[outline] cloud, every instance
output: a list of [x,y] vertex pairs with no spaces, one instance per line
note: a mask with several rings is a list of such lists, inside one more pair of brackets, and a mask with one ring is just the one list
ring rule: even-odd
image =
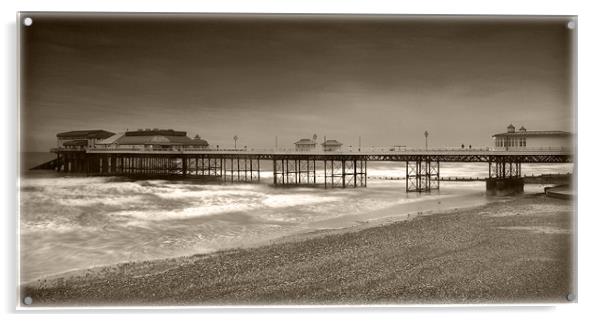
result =
[[184,16],[170,20],[163,17],[113,18],[49,15],[36,20],[35,28],[28,28],[24,36],[23,137],[26,150],[45,151],[54,144],[56,132],[73,129],[102,128],[114,131],[142,127],[169,127],[199,133],[214,143],[228,144],[234,131],[244,137],[249,146],[272,147],[276,134],[290,141],[314,133],[337,136],[341,141],[356,142],[358,135],[365,136],[365,141],[383,144],[422,144],[422,138],[414,135],[420,129],[429,128],[442,145],[453,144],[469,137],[477,144],[489,144],[490,134],[504,128],[507,122],[524,123],[526,127],[566,130],[570,127],[570,33],[564,26],[566,18],[447,18],[294,17]]

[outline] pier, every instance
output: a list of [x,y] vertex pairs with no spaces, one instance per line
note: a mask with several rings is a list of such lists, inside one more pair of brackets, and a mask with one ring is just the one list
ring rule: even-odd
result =
[[368,177],[367,168],[368,162],[390,161],[404,163],[406,170],[406,192],[427,192],[438,189],[441,179],[440,164],[446,162],[469,162],[488,163],[489,175],[486,179],[488,191],[495,195],[497,190],[505,193],[522,191],[521,165],[527,163],[573,163],[572,155],[567,151],[500,151],[474,150],[420,150],[365,152],[300,152],[182,149],[174,150],[116,149],[91,148],[83,150],[53,149],[57,154],[56,171],[85,174],[91,176],[121,176],[151,178],[156,177],[183,177],[212,179],[224,182],[260,182],[262,161],[271,161],[272,172],[274,186],[306,185],[313,186],[349,188],[366,187]]

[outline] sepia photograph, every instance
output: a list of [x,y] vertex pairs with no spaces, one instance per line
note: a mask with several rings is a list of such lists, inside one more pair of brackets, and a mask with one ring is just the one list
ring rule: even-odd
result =
[[577,302],[577,193],[576,16],[476,15],[306,14],[20,12],[17,17],[18,119],[17,283],[19,308],[122,307],[388,306],[462,304],[553,304]]

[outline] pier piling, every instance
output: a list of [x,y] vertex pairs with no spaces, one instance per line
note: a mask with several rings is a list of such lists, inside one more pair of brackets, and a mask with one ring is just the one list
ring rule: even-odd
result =
[[270,160],[272,164],[273,184],[277,186],[291,186],[298,185],[321,186],[325,188],[351,188],[367,186],[367,161],[389,161],[406,162],[406,192],[428,192],[439,188],[440,179],[440,162],[475,162],[488,163],[489,175],[487,182],[487,194],[521,193],[523,188],[521,167],[522,163],[563,163],[572,162],[572,154],[565,152],[545,152],[529,153],[476,151],[469,153],[462,151],[427,152],[359,153],[318,153],[314,154],[274,153],[253,153],[234,151],[199,151],[195,152],[173,151],[89,149],[80,150],[56,149],[57,157],[55,164],[56,171],[94,176],[98,175],[123,176],[141,178],[164,177],[182,177],[211,178],[225,182],[259,182],[261,178],[261,160]]

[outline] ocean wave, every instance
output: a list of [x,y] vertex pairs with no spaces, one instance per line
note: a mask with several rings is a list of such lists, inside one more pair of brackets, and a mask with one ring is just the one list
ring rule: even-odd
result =
[[83,227],[79,225],[73,223],[62,221],[61,222],[49,220],[43,220],[45,221],[29,222],[25,222],[21,223],[21,233],[26,235],[27,234],[45,232],[50,232],[56,233],[63,234],[72,232],[93,231],[97,229],[94,227]]
[[273,208],[282,208],[289,207],[312,204],[320,203],[335,202],[341,200],[341,197],[328,196],[324,196],[308,194],[284,194],[280,195],[268,195],[263,198],[262,202],[265,206]]
[[[202,250],[235,247],[254,241],[282,236],[300,231],[315,223],[337,217],[371,214],[391,207],[391,214],[400,211],[396,206],[421,201],[427,201],[472,193],[470,200],[481,200],[475,191],[484,195],[484,182],[464,183],[442,182],[440,191],[429,194],[405,193],[405,182],[369,179],[367,189],[331,189],[300,187],[282,189],[268,184],[199,184],[191,180],[132,180],[110,177],[63,177],[59,178],[22,178],[20,182],[20,212],[21,252],[27,263],[23,273],[32,278],[73,268],[135,259],[145,259],[194,253]],[[368,175],[405,176],[404,163],[392,163],[389,167],[368,168]],[[453,175],[453,171],[469,170],[470,173],[482,173],[483,167],[472,167],[463,164],[461,170],[442,168],[442,176]],[[535,167],[529,171],[542,169]]]
[[180,188],[175,188],[164,191],[158,192],[154,192],[154,195],[158,196],[165,199],[190,199],[199,198],[206,199],[217,198],[227,196],[232,198],[249,197],[258,197],[263,194],[249,190],[192,190]]
[[74,206],[109,205],[117,206],[124,205],[141,202],[144,198],[135,195],[133,196],[100,196],[80,198],[70,198],[66,196],[62,198],[56,200],[57,203],[62,205],[69,206]]
[[[175,210],[155,210],[151,209],[137,210],[124,210],[110,213],[109,215],[112,216],[131,217],[139,220],[154,221],[159,221],[185,219],[191,219],[191,218],[235,212],[240,212],[249,211],[260,207],[249,204],[223,203],[221,204],[190,206]],[[139,223],[138,221],[128,223],[131,225],[136,222]]]

